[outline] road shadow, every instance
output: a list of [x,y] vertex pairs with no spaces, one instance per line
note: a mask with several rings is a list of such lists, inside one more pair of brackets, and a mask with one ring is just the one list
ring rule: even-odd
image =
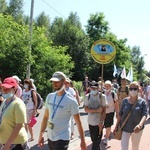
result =
[[86,137],[90,137],[90,135],[89,130],[85,130],[84,133]]
[[[31,147],[30,146],[30,150],[41,150],[41,147],[40,149],[37,144],[35,145]],[[43,148],[42,149],[43,150],[49,150],[48,145],[49,144],[45,144]]]
[[146,125],[150,124],[150,118],[148,118],[145,122],[144,124]]
[[[109,145],[105,145],[103,144],[103,140],[102,140],[100,145],[101,149],[102,150],[107,150],[111,149],[111,146]],[[87,150],[91,150],[92,148],[92,144],[91,144],[87,146]]]
[[[33,145],[31,148],[30,146],[30,150],[40,150],[42,149],[38,147],[38,144]],[[45,140],[44,143],[44,148],[43,146],[42,150],[49,150],[47,142],[49,141]]]

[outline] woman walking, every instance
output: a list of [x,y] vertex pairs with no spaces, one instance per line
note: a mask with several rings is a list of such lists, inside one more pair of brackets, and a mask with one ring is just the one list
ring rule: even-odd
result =
[[26,116],[26,107],[22,100],[19,98],[15,96],[15,93],[18,85],[15,79],[11,77],[7,77],[9,78],[4,79],[3,83],[0,86],[2,94],[2,95],[4,98],[4,100],[1,105],[0,110],[0,138],[1,150],[29,150],[28,143],[27,145],[28,138],[27,131],[26,133],[25,126],[26,121],[27,123]]
[[[26,130],[29,130],[29,131],[31,138],[29,138],[29,142],[34,140],[33,128],[30,124],[31,119],[35,117],[36,111],[37,102],[37,98],[36,94],[34,90],[32,90],[33,88],[32,83],[30,79],[25,79],[24,82],[24,87],[25,89],[23,90],[22,99],[26,105],[27,113],[27,123],[28,121],[27,125]],[[27,128],[28,126],[28,129]]]
[[139,146],[140,142],[144,127],[144,122],[146,121],[147,115],[147,110],[145,100],[140,97],[138,97],[139,88],[139,84],[136,82],[132,82],[129,86],[129,97],[125,98],[122,103],[121,107],[114,132],[116,131],[119,125],[119,124],[123,123],[128,114],[131,113],[125,125],[124,125],[122,130],[123,130],[121,142],[121,150],[128,150],[129,144],[129,140],[131,137],[132,146],[132,150],[139,150]]

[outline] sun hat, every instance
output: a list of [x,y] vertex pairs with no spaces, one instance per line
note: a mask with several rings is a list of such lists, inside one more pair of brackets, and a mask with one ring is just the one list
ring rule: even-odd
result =
[[62,72],[58,71],[56,72],[55,72],[50,80],[51,81],[59,81],[63,79],[66,80],[66,75]]
[[9,78],[5,78],[3,82],[0,86],[2,87],[9,88],[15,87],[15,89],[16,89],[18,85],[16,80],[12,77],[7,77]]

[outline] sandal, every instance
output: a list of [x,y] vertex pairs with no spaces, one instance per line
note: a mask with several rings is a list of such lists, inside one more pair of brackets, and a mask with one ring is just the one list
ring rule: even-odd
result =
[[34,140],[34,138],[30,138],[29,140],[28,138],[28,142],[30,142]]

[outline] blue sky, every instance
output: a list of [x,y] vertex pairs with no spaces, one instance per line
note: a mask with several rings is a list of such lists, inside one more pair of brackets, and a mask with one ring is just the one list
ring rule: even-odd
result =
[[[150,65],[149,61],[150,55],[150,45],[149,47],[150,39],[150,5],[150,0],[73,0],[34,0],[34,18],[36,18],[43,10],[52,20],[56,17],[62,17],[65,19],[69,16],[70,12],[76,12],[79,17],[83,27],[83,29],[86,24],[87,26],[87,21],[92,13],[94,14],[97,12],[103,12],[105,16],[105,20],[109,22],[109,26],[112,33],[113,32],[118,38],[118,39],[122,39],[127,38],[128,40],[127,45],[131,46],[132,47],[136,45],[136,46],[140,46],[140,50],[142,51],[142,55],[140,56],[144,56],[145,63],[145,69],[150,70]],[[24,13],[30,16],[30,12],[31,0],[24,0]],[[147,54],[146,56],[144,55]]]

